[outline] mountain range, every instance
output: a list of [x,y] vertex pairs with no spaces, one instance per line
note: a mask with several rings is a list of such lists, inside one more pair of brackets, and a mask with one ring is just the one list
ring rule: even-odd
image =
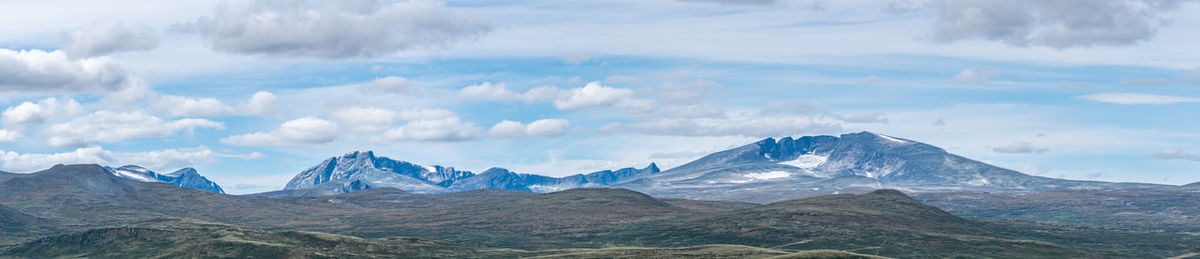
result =
[[436,165],[423,165],[377,156],[371,151],[357,151],[327,159],[319,164],[300,173],[287,183],[283,191],[264,194],[272,196],[289,195],[324,195],[338,193],[345,193],[376,188],[393,188],[415,193],[441,193],[485,189],[500,189],[536,192],[550,192],[574,188],[606,186],[629,179],[650,175],[659,172],[659,168],[653,163],[642,169],[629,168],[574,175],[560,178],[529,174],[520,174],[501,168],[491,168],[479,174]]
[[582,187],[609,187],[630,189],[660,197],[757,202],[762,203],[819,195],[843,193],[864,193],[879,189],[897,189],[915,193],[966,191],[993,192],[1028,192],[1033,191],[1123,189],[1161,187],[1151,184],[1066,180],[1029,175],[952,154],[941,148],[915,141],[869,132],[861,132],[832,136],[816,136],[769,138],[739,147],[714,153],[662,172],[654,162],[642,169],[629,168],[574,175],[560,178],[518,173],[502,168],[492,168],[478,174],[449,167],[422,165],[380,157],[369,151],[359,151],[328,159],[294,177],[282,191],[265,194],[271,196],[302,195],[322,195],[351,192],[374,188],[394,188],[417,193],[439,193],[485,189],[503,189],[544,193]]

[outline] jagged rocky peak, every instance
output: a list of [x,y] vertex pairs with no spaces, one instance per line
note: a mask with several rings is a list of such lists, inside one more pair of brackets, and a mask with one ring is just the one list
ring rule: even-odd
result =
[[355,151],[338,156],[332,157],[319,164],[300,173],[289,182],[285,190],[310,188],[331,183],[338,185],[351,183],[355,181],[360,182],[354,186],[368,186],[372,188],[381,188],[386,187],[421,193],[434,193],[445,192],[447,187],[457,181],[475,175],[468,171],[460,171],[453,168],[433,165],[421,165],[404,161],[400,161],[376,155],[373,151]]

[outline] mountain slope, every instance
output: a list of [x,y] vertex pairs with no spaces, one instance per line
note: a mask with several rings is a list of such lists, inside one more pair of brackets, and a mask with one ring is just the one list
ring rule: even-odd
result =
[[893,188],[916,192],[968,190],[981,191],[1035,191],[1071,189],[1134,188],[1153,187],[1157,185],[1064,180],[1028,175],[951,154],[943,149],[919,142],[868,132],[860,132],[835,136],[807,136],[794,139],[787,137],[777,140],[770,138],[740,147],[712,154],[658,174],[616,185],[661,197],[678,197],[694,199],[770,202],[809,196],[847,192],[864,193],[876,189]]
[[194,168],[184,168],[169,174],[161,174],[139,166],[133,165],[128,165],[116,168],[110,168],[106,167],[112,174],[126,179],[143,182],[162,182],[181,187],[207,191],[224,194],[223,189],[215,183],[202,176]]

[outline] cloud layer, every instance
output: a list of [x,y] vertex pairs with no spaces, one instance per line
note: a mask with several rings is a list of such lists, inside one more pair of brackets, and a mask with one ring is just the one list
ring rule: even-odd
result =
[[211,48],[218,51],[242,54],[320,58],[331,59],[379,57],[414,48],[442,46],[458,41],[474,38],[489,32],[492,28],[489,23],[468,12],[446,7],[440,2],[429,1],[387,2],[376,0],[352,1],[317,1],[313,0],[287,1],[254,0],[243,4],[224,4],[218,7],[213,15],[200,18],[193,22],[173,25],[175,31],[197,33],[204,36]]

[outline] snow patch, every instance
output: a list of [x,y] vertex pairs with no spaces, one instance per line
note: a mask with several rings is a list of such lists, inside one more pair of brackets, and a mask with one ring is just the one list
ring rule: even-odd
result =
[[424,165],[418,165],[421,167],[425,170],[429,172],[437,172],[437,171],[436,167],[432,166]]
[[907,141],[899,139],[884,135],[880,134],[873,134],[875,135],[882,138],[892,142],[901,143],[907,143]]
[[113,174],[119,177],[138,181],[143,182],[158,182],[158,180],[149,177],[149,176],[133,172],[122,170],[113,170]]
[[989,185],[991,184],[989,180],[979,175],[975,175],[975,179],[966,182],[967,185],[976,186],[984,186]]
[[791,177],[790,173],[782,171],[771,171],[769,172],[755,173],[751,173],[743,175],[742,176],[743,179],[729,181],[732,183],[747,183],[757,181],[786,178]]
[[800,155],[797,159],[788,161],[779,162],[779,164],[788,165],[797,167],[805,169],[811,169],[815,168],[819,166],[828,160],[828,156],[821,156],[815,155],[808,154],[804,155]]

